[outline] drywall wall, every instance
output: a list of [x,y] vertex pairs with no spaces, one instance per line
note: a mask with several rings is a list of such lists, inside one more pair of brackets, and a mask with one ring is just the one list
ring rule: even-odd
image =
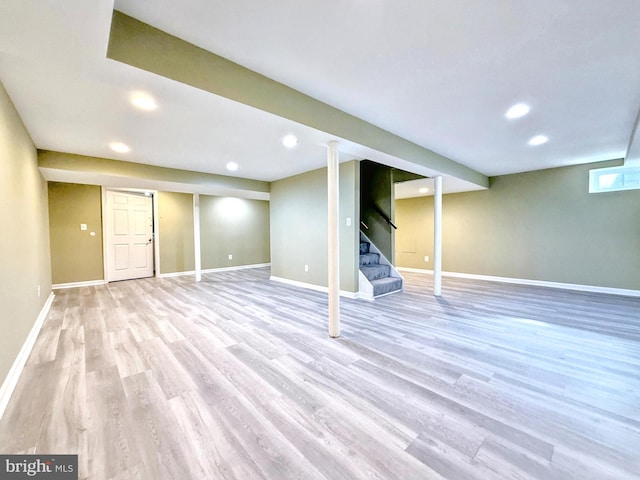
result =
[[[50,182],[49,191],[53,284],[78,282],[103,279],[102,201],[100,186]],[[270,260],[269,201],[200,195],[202,269],[266,263]],[[193,233],[193,195],[185,193],[159,192],[153,200],[158,202],[159,216],[159,253],[161,274],[193,271],[195,267]],[[87,231],[80,231],[80,223],[87,223]],[[97,232],[93,238],[89,235],[91,231]],[[232,260],[227,259],[229,254],[233,256]]]
[[159,227],[158,231],[159,237],[160,274],[190,271],[195,270],[194,238],[193,195],[184,193],[158,192]]
[[0,82],[0,226],[0,343],[0,384],[4,381],[51,291],[51,272],[50,268],[47,195],[47,185],[37,167],[37,152],[28,133],[2,84]]
[[[359,226],[360,196],[360,161],[355,160],[341,164],[339,174],[339,224],[340,278],[341,290],[356,293],[359,289],[359,245],[360,241]],[[351,226],[346,225],[349,218]]]
[[[317,170],[274,182],[271,186],[271,271],[273,276],[320,286],[327,287],[327,168]],[[358,255],[359,235],[358,226],[359,204],[359,161],[350,161],[340,165],[339,177],[340,263],[340,288],[345,291],[358,292]],[[308,273],[304,270],[305,264],[309,266]],[[348,217],[351,223],[347,226]]]
[[361,228],[367,236],[390,262],[394,264],[394,233],[392,228],[385,218],[394,220],[394,210],[392,168],[369,161],[361,161],[360,166],[360,218],[368,228]]
[[[50,237],[52,280],[53,284],[59,284],[97,280],[104,280],[102,221],[102,205],[101,188],[97,186],[67,183],[49,182],[48,189]],[[80,224],[86,224],[87,230],[81,230]],[[92,231],[95,235],[91,236]]]
[[[421,269],[433,269],[433,247],[434,243],[433,214],[434,203],[433,196],[419,197],[399,200],[395,200],[395,222],[398,227],[395,236],[395,254],[396,266]],[[425,262],[425,256],[429,258]]]
[[202,269],[208,269],[269,263],[270,259],[269,202],[260,200],[251,200],[233,197],[223,197],[200,195],[200,215],[201,249]]
[[[640,289],[640,191],[588,194],[588,169],[619,165],[618,161],[551,169],[491,178],[490,190],[446,195],[443,200],[443,270],[456,272],[627,289]],[[423,255],[431,255],[433,243],[433,197],[396,200],[396,220],[399,228],[396,239],[398,266],[415,268],[432,268],[432,263],[424,264]]]

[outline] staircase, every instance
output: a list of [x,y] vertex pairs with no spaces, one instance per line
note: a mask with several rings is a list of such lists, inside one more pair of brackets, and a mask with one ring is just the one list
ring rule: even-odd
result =
[[361,234],[360,249],[360,271],[364,276],[372,288],[372,292],[370,292],[371,288],[367,285],[370,295],[374,298],[402,290],[402,279],[383,256],[382,259],[382,264],[380,252],[371,250],[377,250],[366,237],[364,234]]

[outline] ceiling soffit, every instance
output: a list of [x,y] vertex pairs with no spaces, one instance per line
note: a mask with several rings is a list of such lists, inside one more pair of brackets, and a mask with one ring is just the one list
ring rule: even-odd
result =
[[117,11],[114,11],[107,55],[112,59],[250,106],[334,135],[341,138],[405,160],[420,167],[426,167],[483,187],[488,187],[488,179],[485,175],[333,107],[208,51],[200,48]]

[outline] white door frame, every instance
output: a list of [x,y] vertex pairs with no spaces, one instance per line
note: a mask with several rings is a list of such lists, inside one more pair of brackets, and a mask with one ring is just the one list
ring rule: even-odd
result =
[[120,188],[101,186],[102,202],[102,210],[103,254],[103,263],[104,279],[105,283],[109,283],[108,272],[108,258],[107,237],[106,233],[107,229],[106,221],[107,217],[105,214],[107,206],[107,191],[116,191],[134,193],[150,193],[152,198],[153,218],[153,234],[154,256],[154,276],[159,278],[160,272],[159,239],[159,224],[158,201],[158,191],[156,190],[129,188]]

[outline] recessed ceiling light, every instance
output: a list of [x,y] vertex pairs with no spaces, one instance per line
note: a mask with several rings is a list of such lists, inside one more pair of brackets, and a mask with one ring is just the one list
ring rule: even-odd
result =
[[298,142],[298,140],[296,136],[292,134],[287,134],[282,140],[283,145],[288,148],[293,148],[297,146]]
[[536,136],[535,136],[529,140],[528,144],[532,146],[537,146],[541,145],[545,143],[549,140],[547,136],[543,135],[538,135]]
[[118,153],[126,153],[130,151],[130,147],[125,144],[121,142],[112,142],[108,145],[112,150]]
[[430,192],[429,191],[429,189],[425,187],[419,189],[419,193],[423,193],[422,194]]
[[158,105],[154,98],[149,95],[145,93],[140,92],[136,92],[131,96],[130,100],[133,105],[138,108],[144,110],[151,111],[157,109]]
[[518,103],[509,108],[505,115],[509,119],[516,119],[522,117],[531,111],[529,106],[523,103]]
[[228,162],[226,165],[226,169],[230,171],[235,171],[239,168],[237,163],[233,162]]

